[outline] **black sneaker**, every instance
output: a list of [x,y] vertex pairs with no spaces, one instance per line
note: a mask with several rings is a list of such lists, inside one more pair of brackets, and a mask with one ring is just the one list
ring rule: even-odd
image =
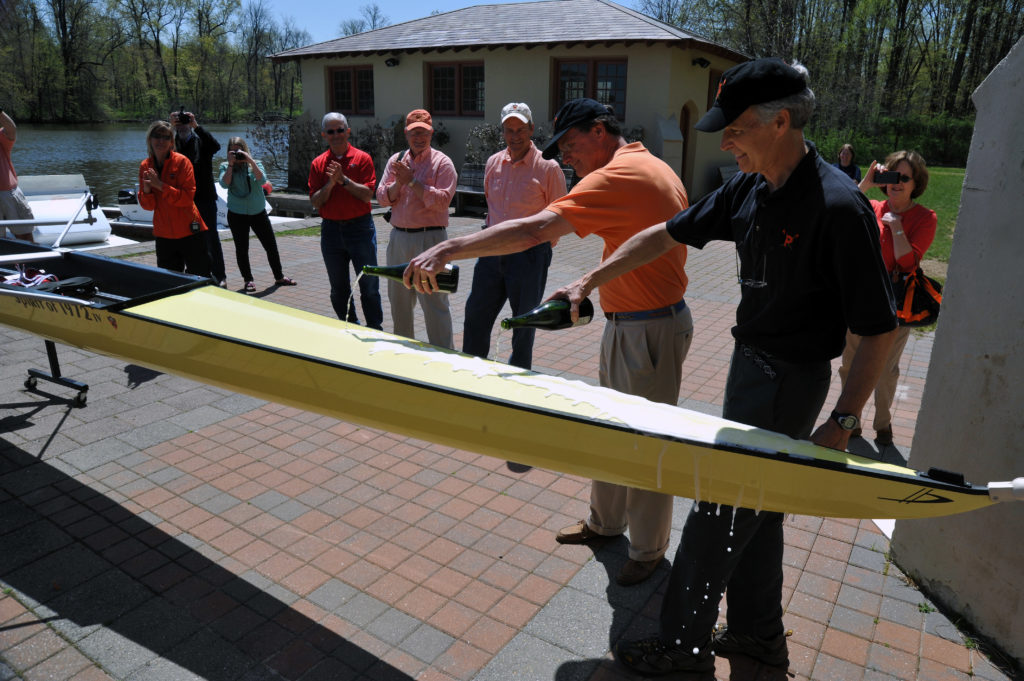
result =
[[645,639],[619,642],[616,647],[616,656],[623,665],[644,676],[659,676],[677,672],[710,672],[714,670],[714,659],[709,640],[703,647],[685,648],[681,646],[668,646],[658,636]]
[[769,640],[757,638],[753,636],[739,633],[735,633],[723,625],[717,628],[712,637],[711,646],[715,654],[725,657],[736,654],[745,655],[771,667],[789,667],[787,639],[789,631]]

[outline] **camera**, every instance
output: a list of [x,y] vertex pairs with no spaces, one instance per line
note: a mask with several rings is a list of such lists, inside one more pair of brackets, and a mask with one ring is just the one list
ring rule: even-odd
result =
[[232,152],[236,160],[243,160],[245,156],[243,151],[237,150],[233,152]]
[[878,171],[876,170],[874,174],[874,182],[878,184],[897,184],[900,180],[900,173],[896,171]]
[[189,125],[192,119],[190,114],[185,112],[183,106],[180,106],[177,114],[178,120],[178,125]]

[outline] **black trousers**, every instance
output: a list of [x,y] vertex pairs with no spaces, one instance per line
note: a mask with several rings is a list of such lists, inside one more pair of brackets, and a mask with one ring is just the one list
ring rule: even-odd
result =
[[206,234],[198,232],[185,237],[176,239],[160,237],[155,238],[157,266],[164,269],[205,277],[210,277],[210,264]]

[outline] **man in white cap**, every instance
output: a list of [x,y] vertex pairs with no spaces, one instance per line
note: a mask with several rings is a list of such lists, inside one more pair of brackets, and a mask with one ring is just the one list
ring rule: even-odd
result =
[[[526,103],[509,103],[501,110],[501,129],[506,148],[492,155],[486,163],[484,187],[488,210],[484,228],[512,219],[527,217],[538,212],[566,193],[565,175],[556,161],[545,159],[532,140],[534,128],[531,110]],[[540,304],[546,284],[548,268],[552,258],[552,243],[544,242],[523,251],[511,254],[480,257],[475,265],[472,286],[465,310],[463,352],[483,357],[489,354],[492,329],[497,316],[508,300],[513,316],[525,313]],[[516,328],[513,332],[510,365],[531,369],[535,329]]]

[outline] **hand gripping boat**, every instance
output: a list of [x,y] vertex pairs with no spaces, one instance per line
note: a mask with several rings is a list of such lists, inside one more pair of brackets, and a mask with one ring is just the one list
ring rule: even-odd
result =
[[934,471],[925,473],[824,448],[778,434],[579,382],[527,371],[223,290],[203,279],[87,254],[57,253],[22,243],[0,240],[0,268],[29,259],[61,278],[88,277],[99,291],[87,300],[0,284],[0,322],[44,337],[227,389],[365,425],[552,470],[729,505],[802,514],[854,518],[909,518],[948,515],[986,507],[1000,501],[1024,498],[1024,478],[985,486],[968,484],[957,474]]

